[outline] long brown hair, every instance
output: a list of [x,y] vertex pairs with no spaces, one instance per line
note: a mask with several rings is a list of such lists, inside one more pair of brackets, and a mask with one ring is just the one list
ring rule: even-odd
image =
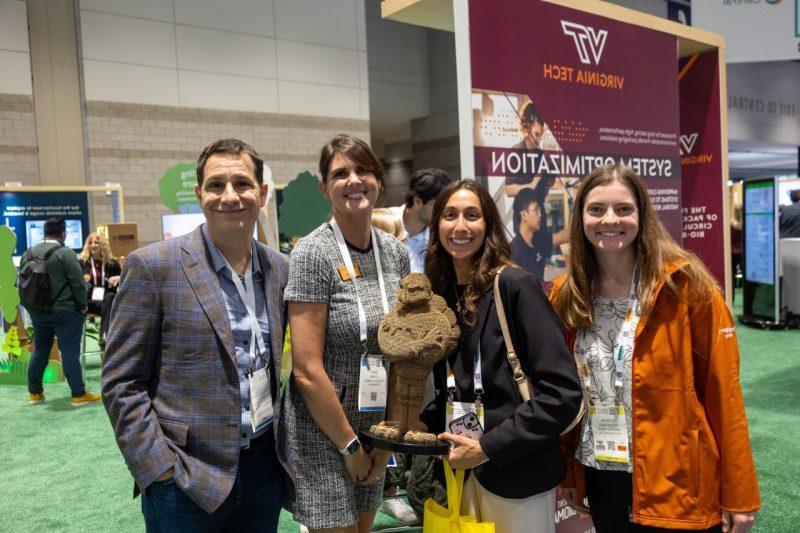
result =
[[691,279],[693,290],[691,297],[694,302],[710,300],[712,289],[718,285],[713,277],[696,255],[678,246],[659,219],[651,204],[642,179],[629,167],[616,164],[609,164],[596,168],[584,178],[575,198],[570,225],[570,258],[566,278],[556,294],[554,301],[554,307],[565,326],[571,329],[589,328],[594,322],[592,298],[592,282],[597,272],[597,263],[593,248],[585,235],[583,223],[583,214],[586,198],[592,189],[617,181],[627,187],[634,196],[639,217],[639,231],[633,243],[637,275],[639,279],[638,298],[643,314],[649,313],[653,305],[658,285],[663,282],[672,293],[679,296],[674,282],[665,271],[665,264],[679,262],[685,263],[680,269]]
[[502,266],[511,264],[509,243],[497,208],[487,189],[473,180],[466,179],[449,184],[437,197],[433,207],[430,225],[431,231],[425,262],[425,273],[430,280],[435,293],[441,295],[455,284],[456,275],[452,259],[441,243],[438,227],[448,201],[457,191],[466,190],[472,192],[478,197],[483,217],[486,227],[484,241],[472,258],[470,281],[464,293],[463,302],[459,311],[462,323],[471,326],[475,325],[477,317],[477,302],[492,283],[498,269]]
[[92,257],[91,252],[91,243],[94,238],[98,238],[100,242],[101,254],[101,260],[104,264],[115,259],[108,242],[104,235],[98,232],[91,232],[87,237],[83,250],[79,255],[79,260],[86,262]]

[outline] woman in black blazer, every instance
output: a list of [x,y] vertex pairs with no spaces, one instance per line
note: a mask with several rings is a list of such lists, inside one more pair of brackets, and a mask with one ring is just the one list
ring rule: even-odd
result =
[[[83,269],[84,277],[87,282],[88,298],[88,312],[101,315],[99,344],[104,349],[110,317],[110,313],[120,280],[121,268],[119,263],[113,255],[107,240],[103,235],[97,232],[91,232],[86,240],[84,248],[79,256]],[[94,291],[97,287],[102,291]]]
[[[437,395],[421,414],[421,421],[427,428],[453,444],[448,459],[452,467],[470,469],[474,474],[465,485],[461,511],[478,516],[479,520],[495,522],[498,532],[554,532],[555,488],[564,478],[566,469],[559,451],[558,436],[575,419],[581,405],[581,391],[574,361],[565,343],[561,325],[534,275],[511,265],[508,241],[495,204],[484,187],[469,179],[453,184],[442,192],[435,202],[431,223],[432,232],[426,259],[425,271],[435,289],[456,312],[462,332],[459,350],[435,366],[434,375]],[[497,270],[506,265],[500,276],[500,290],[512,340],[523,370],[529,377],[536,392],[530,401],[524,403],[512,373],[494,301],[493,283]],[[447,426],[450,420],[470,411],[482,419],[483,435],[477,440],[451,434]]]

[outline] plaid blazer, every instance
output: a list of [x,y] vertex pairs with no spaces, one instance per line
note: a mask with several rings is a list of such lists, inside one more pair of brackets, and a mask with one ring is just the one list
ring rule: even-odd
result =
[[[170,468],[174,468],[174,482],[194,501],[208,513],[217,509],[229,494],[235,479],[240,450],[240,393],[233,336],[221,288],[199,227],[193,233],[138,249],[127,257],[112,312],[102,373],[102,395],[120,450],[135,480],[134,497]],[[265,293],[272,345],[272,363],[276,382],[280,372],[286,317],[282,294],[287,282],[288,258],[256,242],[258,258],[265,280]],[[276,423],[280,416],[280,396],[275,382],[273,389],[273,405]]]

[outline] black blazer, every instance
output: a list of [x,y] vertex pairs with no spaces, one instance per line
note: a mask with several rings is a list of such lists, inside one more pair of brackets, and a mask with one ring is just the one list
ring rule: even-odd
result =
[[[459,348],[449,359],[456,382],[455,401],[474,402],[473,381],[474,355],[478,341],[481,347],[485,433],[479,442],[490,460],[474,469],[480,483],[491,492],[504,498],[525,498],[552,489],[565,478],[566,468],[559,450],[558,436],[574,419],[580,407],[581,389],[573,357],[566,345],[561,324],[533,274],[518,268],[507,268],[500,276],[500,290],[514,346],[524,371],[532,379],[537,395],[524,405],[510,366],[494,301],[493,287],[489,287],[479,301],[477,326],[461,340]],[[446,399],[446,366],[443,359],[434,368],[435,397],[419,418],[434,432],[444,431]],[[452,308],[456,299],[453,287],[443,295]]]
[[[105,263],[105,288],[112,292],[117,292],[117,286],[109,290],[108,283],[108,278],[121,275],[121,266],[116,260],[112,259]],[[90,274],[91,268],[91,259],[85,261],[81,261],[81,263],[84,275]]]

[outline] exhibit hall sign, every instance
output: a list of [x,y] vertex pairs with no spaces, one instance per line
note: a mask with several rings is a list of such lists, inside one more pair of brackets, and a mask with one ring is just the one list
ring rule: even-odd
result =
[[[681,239],[681,180],[676,37],[660,32],[541,1],[523,0],[498,0],[494,2],[469,2],[469,29],[472,89],[473,140],[476,178],[487,183],[513,233],[512,259],[548,282],[561,271],[568,251],[568,218],[578,181],[599,165],[617,163],[630,167],[645,180],[654,208],[678,243]],[[524,214],[532,199],[538,204],[539,218]]]
[[195,186],[197,182],[197,178],[195,165],[191,163],[182,163],[168,169],[162,177],[158,179],[158,184],[160,197],[164,205],[174,212],[187,213],[197,213],[201,212],[195,192]]
[[724,288],[726,275],[724,240],[727,227],[724,223],[723,199],[726,195],[723,189],[720,131],[720,96],[718,54],[714,51],[690,57],[682,61],[679,75],[680,81],[680,143],[681,153],[683,228],[683,246],[699,256]]

